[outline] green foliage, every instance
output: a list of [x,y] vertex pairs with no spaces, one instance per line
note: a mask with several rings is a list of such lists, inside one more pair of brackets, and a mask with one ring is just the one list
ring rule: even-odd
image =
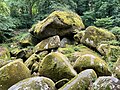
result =
[[89,26],[93,25],[93,24],[95,20],[94,12],[93,11],[89,11],[82,14],[84,14],[82,17],[83,21],[85,25],[85,26]]
[[3,16],[9,15],[10,11],[9,8],[6,3],[0,0],[0,14],[5,15]]
[[120,27],[115,27],[111,29],[111,31],[116,37],[119,42],[120,42]]
[[97,20],[93,23],[98,27],[107,28],[108,29],[113,26],[113,22],[112,17],[105,17],[107,18],[95,19]]
[[13,36],[12,32],[13,32],[12,28],[15,28],[15,26],[12,18],[8,16],[6,16],[0,15],[0,42],[2,42],[6,40],[6,39],[11,37],[12,36]]

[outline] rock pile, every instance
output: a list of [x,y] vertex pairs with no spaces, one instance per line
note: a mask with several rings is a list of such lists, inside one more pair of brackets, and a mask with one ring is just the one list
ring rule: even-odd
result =
[[[114,90],[112,89],[120,90],[120,69],[119,71],[120,65],[120,47],[107,44],[106,41],[116,40],[115,35],[108,31],[104,29],[98,28],[94,26],[90,26],[85,29],[85,27],[80,16],[72,12],[60,11],[55,11],[48,16],[48,17],[34,25],[29,31],[31,32],[25,36],[20,42],[21,47],[19,46],[11,50],[10,51],[3,47],[0,47],[0,90],[95,90]],[[116,64],[110,67],[110,63],[114,63]],[[115,77],[110,76],[114,75]]]

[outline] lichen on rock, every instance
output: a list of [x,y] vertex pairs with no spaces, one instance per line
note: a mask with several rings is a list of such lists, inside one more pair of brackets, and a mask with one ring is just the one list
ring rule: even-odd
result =
[[31,77],[33,78],[28,78],[21,81],[10,87],[8,90],[56,90],[54,82],[50,79],[46,77]]

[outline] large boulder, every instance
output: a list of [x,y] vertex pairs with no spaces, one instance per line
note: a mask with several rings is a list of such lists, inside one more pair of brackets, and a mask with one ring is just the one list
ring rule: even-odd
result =
[[55,82],[64,78],[70,79],[77,75],[76,71],[75,71],[68,61],[68,58],[63,55],[63,54],[56,52],[52,52],[46,56],[45,55],[45,59],[44,57],[40,65],[39,70],[40,75],[41,75],[51,78],[54,82],[55,80]]
[[116,40],[116,39],[115,35],[108,31],[104,29],[95,27],[96,26],[89,26],[88,29],[87,27],[83,35],[81,32],[80,37],[82,36],[82,38],[80,38],[80,42],[89,46],[95,48],[102,42],[105,41]]
[[106,62],[99,57],[95,56],[91,54],[87,54],[83,55],[77,59],[74,65],[74,68],[78,73],[82,71],[82,70],[89,69],[94,69],[98,76],[99,76],[103,75],[101,76],[106,75],[111,75],[111,73],[108,66]]
[[0,45],[0,59],[7,60],[11,59],[10,58],[10,54],[8,49],[4,47],[1,47]]
[[81,29],[85,27],[83,23],[81,17],[76,14],[72,12],[62,11],[54,11],[54,12],[50,14],[47,18],[42,21],[37,23],[38,24],[32,25],[34,26],[30,29],[30,33],[34,36],[41,40],[45,38],[47,38],[51,36],[56,35],[63,36],[70,35],[74,32],[72,31],[77,28],[77,29]]
[[18,60],[14,60],[16,61],[11,62],[8,64],[0,68],[0,90],[8,90],[9,87],[18,82],[26,78],[29,78],[30,76],[30,72],[28,68],[20,61]]
[[113,69],[113,73],[116,75],[114,76],[118,76],[116,77],[120,79],[120,56],[119,58],[115,64],[114,63]]
[[8,90],[57,90],[55,88],[55,84],[54,83],[51,79],[44,77],[31,77],[33,78],[28,78],[21,81],[10,87]]
[[60,38],[57,34],[56,36],[50,37],[47,39],[43,40],[35,46],[34,51],[35,53],[38,52],[45,50],[51,49],[54,48],[58,48],[60,45]]
[[77,75],[71,80],[62,87],[59,89],[57,90],[89,90],[89,86],[93,83],[91,82],[95,82],[94,81],[97,77],[97,76],[94,70],[92,69],[88,69],[83,71]]
[[114,77],[110,76],[102,76],[104,77],[99,77],[93,84],[93,89],[90,90],[120,90],[120,80]]

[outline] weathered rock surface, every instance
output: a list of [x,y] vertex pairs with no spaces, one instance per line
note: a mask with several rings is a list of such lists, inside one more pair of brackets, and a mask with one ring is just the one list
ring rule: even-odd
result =
[[120,90],[120,80],[114,77],[110,76],[102,76],[104,77],[99,77],[93,84],[93,90]]
[[55,87],[55,85],[53,81],[48,78],[44,77],[31,77],[33,78],[28,78],[21,81],[10,87],[8,90],[56,90]]
[[0,59],[7,60],[11,59],[10,58],[10,54],[8,49],[4,47],[1,47],[0,45]]
[[31,77],[30,76],[30,72],[28,68],[20,61],[16,60],[17,61],[14,61],[0,68],[0,90],[8,90],[8,88],[19,81],[23,80],[23,79]]
[[39,71],[40,75],[45,76],[52,79],[52,80],[56,82],[57,81],[65,78],[70,79],[74,77],[76,75],[77,75],[76,71],[75,71],[68,61],[68,58],[63,55],[63,54],[56,52],[52,52],[46,56],[45,57],[41,63],[39,69]]
[[118,78],[120,79],[120,56],[119,58],[115,64],[114,63],[113,71],[114,73],[117,77]]
[[101,76],[106,75],[111,75],[111,71],[110,73],[109,68],[106,62],[99,57],[95,56],[91,54],[86,54],[82,56],[77,59],[74,65],[74,68],[78,73],[82,71],[82,70],[89,69],[94,69],[98,76],[100,76],[103,75]]
[[94,82],[94,81],[97,77],[97,76],[94,70],[92,69],[88,69],[83,71],[77,75],[71,80],[62,87],[59,89],[57,90],[88,90],[89,85],[93,82]]
[[80,42],[94,48],[96,48],[98,45],[99,44],[103,41],[107,41],[114,40],[116,39],[115,35],[108,31],[104,29],[98,28],[94,26],[88,26],[90,27],[86,28],[85,32],[80,33],[80,35],[78,32],[78,37],[79,35],[78,40],[80,37]]
[[68,36],[68,35],[73,33],[73,30],[77,28],[77,29],[81,29],[84,28],[84,25],[81,18],[76,14],[72,12],[60,11],[54,11],[54,12],[50,14],[47,18],[33,26],[30,31],[31,34],[41,40],[49,37],[55,35],[64,36]]
[[41,51],[50,49],[59,47],[60,45],[60,38],[57,34],[56,36],[50,37],[47,39],[43,40],[35,46],[34,51],[35,53]]

